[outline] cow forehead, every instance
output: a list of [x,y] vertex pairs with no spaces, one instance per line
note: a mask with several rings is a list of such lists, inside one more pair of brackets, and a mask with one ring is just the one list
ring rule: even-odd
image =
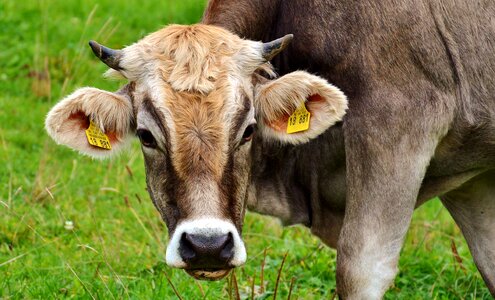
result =
[[248,118],[254,119],[254,108],[252,104],[252,87],[249,82],[230,80],[230,84],[224,83],[215,87],[211,92],[206,94],[198,92],[180,91],[175,90],[167,83],[163,81],[159,84],[143,87],[143,93],[156,109],[162,112],[160,119],[154,121],[161,122],[167,129],[167,134],[170,158],[179,176],[186,180],[202,178],[216,181],[220,181],[230,152],[229,148],[234,140],[236,135]]
[[262,44],[257,42],[242,39],[226,30],[215,26],[199,24],[193,25],[171,25],[149,35],[138,42],[125,48],[121,63],[127,75],[133,79],[143,79],[151,77],[158,77],[171,85],[174,90],[181,91],[197,92],[206,94],[217,88],[219,82],[226,82],[228,77],[249,77],[249,73],[253,71],[264,62],[261,53]]
[[189,177],[207,177],[219,181],[228,158],[229,144],[232,139],[232,129],[240,124],[239,120],[244,119],[252,106],[252,91],[251,74],[264,62],[261,56],[261,43],[244,40],[219,27],[201,25],[171,25],[146,37],[137,43],[125,48],[122,63],[126,75],[142,83],[143,92],[150,95],[154,106],[165,112],[166,118],[162,121],[169,130],[171,160],[179,175],[185,179]]
[[225,112],[226,102],[224,97],[219,93],[215,93],[206,95],[198,94],[177,93],[174,97],[166,98],[166,105],[171,113],[175,130],[173,134],[175,142],[173,146],[172,159],[179,173],[183,177],[196,176],[205,176],[212,177],[218,180],[221,178],[223,166],[226,160],[226,152],[228,148],[228,144],[227,127],[228,123],[225,119]]

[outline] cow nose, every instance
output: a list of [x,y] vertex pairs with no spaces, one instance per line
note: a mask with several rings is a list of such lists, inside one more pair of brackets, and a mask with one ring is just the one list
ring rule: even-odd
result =
[[208,236],[197,234],[193,234],[183,233],[181,237],[179,249],[180,254],[183,260],[188,264],[189,268],[199,269],[202,268],[209,269],[230,267],[227,265],[234,255],[234,241],[231,233],[230,232],[226,234],[215,236]]

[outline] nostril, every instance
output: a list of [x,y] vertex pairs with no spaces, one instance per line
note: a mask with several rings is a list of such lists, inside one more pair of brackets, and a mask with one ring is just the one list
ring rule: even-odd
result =
[[233,257],[234,251],[233,252],[234,246],[234,240],[232,235],[233,234],[229,232],[227,236],[227,238],[222,246],[220,254],[220,259],[221,259],[227,262],[228,261]]
[[195,247],[192,241],[191,235],[187,234],[188,233],[183,233],[181,237],[180,244],[180,254],[185,261],[190,261],[196,258],[197,254],[195,250]]

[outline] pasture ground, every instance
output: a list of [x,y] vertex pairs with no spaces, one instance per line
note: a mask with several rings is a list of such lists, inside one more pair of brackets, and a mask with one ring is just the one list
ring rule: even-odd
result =
[[[54,144],[45,133],[43,126],[44,117],[51,106],[79,86],[91,86],[113,90],[123,83],[107,81],[100,76],[106,69],[91,53],[86,41],[93,39],[116,48],[128,44],[168,23],[193,23],[198,21],[204,8],[204,0],[129,0],[125,1],[97,0],[82,1],[76,0],[2,0],[0,4],[0,299],[48,299],[52,298],[113,299],[127,298],[142,299],[225,299],[248,298],[273,299],[283,256],[288,254],[278,282],[277,297],[285,300],[291,292],[292,299],[335,299],[335,251],[329,249],[302,227],[282,228],[275,219],[252,214],[247,215],[244,231],[249,257],[247,264],[235,272],[235,276],[218,282],[196,282],[180,270],[171,269],[163,263],[167,239],[166,228],[154,208],[145,190],[144,169],[138,142],[134,143],[129,151],[111,161],[96,161]],[[400,261],[400,272],[393,287],[387,294],[386,299],[487,299],[491,298],[473,263],[464,239],[446,211],[436,199],[416,211]],[[74,229],[65,229],[66,221],[73,221]]]

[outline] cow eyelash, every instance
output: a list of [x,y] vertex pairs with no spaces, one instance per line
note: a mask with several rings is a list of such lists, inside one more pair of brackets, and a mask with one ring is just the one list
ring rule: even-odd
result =
[[249,124],[251,125],[247,126],[243,134],[242,139],[240,145],[242,145],[249,141],[251,141],[257,128],[257,125],[255,124]]
[[136,133],[141,143],[144,147],[151,148],[156,148],[157,146],[156,140],[155,139],[150,131],[145,129],[138,129]]

